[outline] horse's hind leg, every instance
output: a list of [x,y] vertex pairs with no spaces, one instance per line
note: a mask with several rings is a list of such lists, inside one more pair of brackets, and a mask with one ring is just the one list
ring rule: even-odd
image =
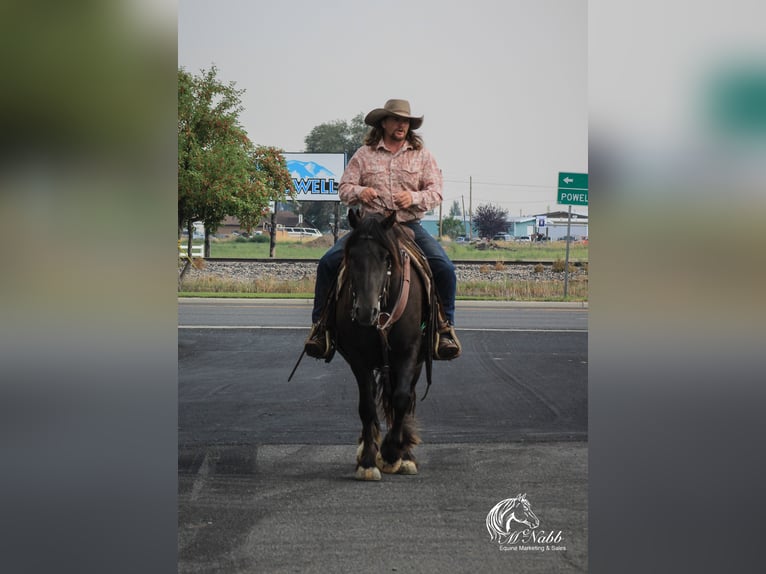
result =
[[357,463],[355,478],[359,480],[381,480],[381,474],[375,463],[380,437],[380,432],[374,393],[375,383],[372,373],[356,369],[352,367],[358,383],[359,393],[359,414],[362,424],[362,431],[356,457]]

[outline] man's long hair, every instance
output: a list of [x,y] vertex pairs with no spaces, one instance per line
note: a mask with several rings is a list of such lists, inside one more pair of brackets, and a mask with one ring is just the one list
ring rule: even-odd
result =
[[[379,122],[368,131],[364,139],[364,145],[375,146],[379,143],[383,136],[383,130]],[[414,149],[418,150],[422,148],[424,144],[422,138],[412,130],[408,130],[406,140],[411,144]]]

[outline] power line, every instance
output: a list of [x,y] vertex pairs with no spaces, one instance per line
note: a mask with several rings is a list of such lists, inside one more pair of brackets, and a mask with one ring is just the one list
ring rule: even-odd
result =
[[[532,200],[501,200],[499,201],[493,200],[492,203],[507,204],[539,204],[547,200],[541,199],[534,199]],[[446,202],[459,201],[461,197],[448,196],[443,196],[442,201],[444,203]]]
[[[557,187],[549,185],[529,184],[505,183],[487,182],[473,181],[473,184],[504,187],[515,187],[530,188],[553,189],[557,189]],[[444,182],[468,184],[468,181],[464,180],[460,180],[444,179]]]

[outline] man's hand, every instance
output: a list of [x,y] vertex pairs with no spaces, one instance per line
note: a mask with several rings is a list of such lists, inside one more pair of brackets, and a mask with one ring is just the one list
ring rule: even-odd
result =
[[378,193],[372,188],[367,188],[363,189],[359,196],[361,202],[368,205],[372,205],[374,201],[378,198]]
[[401,191],[393,193],[393,199],[396,206],[400,209],[406,209],[412,205],[413,201],[411,192],[407,191]]

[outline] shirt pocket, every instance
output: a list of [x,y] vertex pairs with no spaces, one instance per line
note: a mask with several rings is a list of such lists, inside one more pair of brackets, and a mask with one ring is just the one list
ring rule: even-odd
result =
[[393,169],[394,183],[394,187],[410,191],[418,191],[420,188],[421,171],[414,166],[402,166]]
[[361,179],[361,185],[375,189],[380,191],[389,189],[389,180],[388,171],[381,167],[371,167],[364,173]]

